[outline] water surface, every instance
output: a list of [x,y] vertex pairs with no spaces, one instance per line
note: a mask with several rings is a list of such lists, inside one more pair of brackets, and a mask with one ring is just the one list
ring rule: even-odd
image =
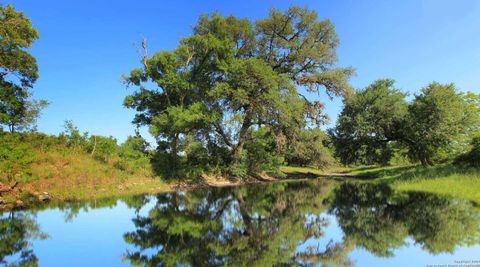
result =
[[422,266],[480,260],[480,209],[475,203],[465,200],[418,192],[400,193],[392,191],[388,186],[369,184],[336,184],[324,181],[310,181],[199,190],[186,193],[175,193],[137,196],[119,199],[104,199],[90,202],[54,204],[30,210],[4,213],[0,215],[0,263],[9,266],[112,266],[139,265],[144,266],[305,266]]

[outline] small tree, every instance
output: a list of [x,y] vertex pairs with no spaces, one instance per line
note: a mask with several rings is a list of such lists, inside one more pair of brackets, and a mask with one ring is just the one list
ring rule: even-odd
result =
[[114,138],[110,136],[111,137],[105,137],[96,135],[92,135],[89,139],[88,150],[94,158],[95,158],[104,162],[106,162],[116,153],[117,149],[117,140]]
[[89,136],[88,138],[88,132],[81,133],[78,128],[78,127],[75,126],[71,120],[66,120],[64,124],[65,131],[60,134],[60,138],[65,138],[68,146],[73,148],[74,149],[87,149]]

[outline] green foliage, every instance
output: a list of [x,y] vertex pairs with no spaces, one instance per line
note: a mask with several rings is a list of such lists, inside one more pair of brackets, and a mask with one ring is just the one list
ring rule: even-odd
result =
[[31,166],[33,159],[33,151],[31,145],[23,140],[22,136],[18,134],[14,134],[0,133],[0,154],[0,181],[10,183],[14,181],[23,181],[31,176]]
[[116,167],[133,174],[141,170],[145,175],[151,175],[150,156],[148,150],[147,151],[149,144],[140,136],[129,136],[125,142],[119,147],[118,152],[119,160]]
[[467,103],[462,94],[458,93],[453,84],[442,85],[438,83],[433,83],[422,89],[422,93],[416,96],[410,105],[403,137],[402,140],[409,148],[409,152],[412,159],[418,160],[424,165],[432,165],[434,162],[443,160],[449,156],[448,150],[452,144],[461,139],[462,135],[468,134],[472,128],[478,127],[471,118],[474,114],[467,109]]
[[89,141],[88,148],[88,152],[95,158],[102,161],[107,162],[108,162],[109,158],[116,154],[118,145],[117,144],[117,140],[114,138],[110,136],[111,137],[106,137],[94,135],[91,135]]
[[344,101],[344,107],[337,121],[336,129],[330,131],[330,135],[335,145],[335,151],[340,160],[344,164],[371,164],[378,163],[383,165],[387,164],[392,154],[388,144],[398,139],[400,129],[404,121],[407,111],[407,105],[405,99],[405,94],[394,88],[394,80],[385,79],[376,81],[364,89],[356,92],[353,96]]
[[254,175],[259,174],[264,171],[272,173],[276,175],[280,175],[279,167],[281,166],[284,160],[282,156],[275,152],[275,142],[269,131],[264,128],[252,131],[250,139],[246,142],[245,147],[246,155],[245,159],[246,161],[247,171],[249,175]]
[[480,167],[480,135],[475,137],[474,137],[472,141],[470,146],[471,150],[466,153],[462,154],[457,157],[456,162],[458,164],[470,166],[475,167]]
[[443,85],[434,82],[422,89],[421,94],[415,96],[412,102],[407,104],[405,100],[405,95],[393,87],[393,80],[379,80],[363,90],[356,92],[354,96],[346,100],[344,108],[337,122],[336,129],[329,131],[336,148],[336,154],[344,164],[387,164],[395,153],[406,149],[411,160],[420,162],[425,166],[450,159],[462,152],[474,132],[480,128],[479,97],[472,93],[462,94],[457,92],[453,84]]
[[[143,67],[134,70],[124,77],[128,85],[135,85],[139,89],[125,98],[124,105],[137,111],[133,123],[140,125],[148,125],[159,146],[155,164],[168,164],[168,170],[162,171],[162,166],[155,166],[160,171],[186,173],[183,169],[195,169],[194,173],[217,169],[241,177],[254,173],[273,170],[285,153],[286,140],[293,138],[309,123],[319,124],[324,121],[321,104],[317,101],[309,101],[296,90],[296,85],[303,85],[311,92],[318,92],[324,88],[330,95],[346,96],[350,89],[346,81],[352,73],[351,69],[335,68],[338,39],[331,23],[326,20],[318,21],[316,12],[292,6],[285,13],[272,8],[269,17],[252,23],[246,19],[239,19],[232,16],[224,17],[216,13],[201,16],[194,28],[193,34],[182,39],[174,51],[159,51],[150,57],[146,56],[142,59]],[[262,140],[255,144],[260,147],[253,148],[252,135],[259,135]],[[150,90],[144,87],[144,83],[154,83],[158,87]],[[266,156],[265,160],[257,163],[252,157],[259,157]]]
[[467,245],[474,245],[480,241],[480,216],[470,201],[448,198],[426,193],[412,192],[396,196],[386,184],[377,184],[364,183],[362,184],[344,184],[334,192],[330,212],[336,215],[339,224],[345,234],[347,239],[353,241],[356,245],[364,248],[378,256],[387,257],[393,256],[393,250],[405,245],[406,236],[409,236],[424,249],[433,254],[449,252],[453,253],[456,246]]
[[289,140],[288,147],[286,153],[286,160],[289,165],[295,165],[304,167],[307,166],[313,166],[319,168],[324,168],[333,165],[335,161],[328,146],[330,141],[328,135],[319,129],[301,130],[298,140]]
[[10,5],[4,6],[0,4],[0,124],[7,126],[11,132],[24,130],[34,126],[41,109],[45,107],[48,103],[44,100],[35,101],[30,99],[32,93],[30,90],[38,77],[38,71],[36,60],[26,51],[30,46],[38,37],[37,31],[33,28],[29,19],[25,17],[22,12],[18,12]]
[[60,135],[60,137],[66,139],[67,144],[68,146],[73,148],[74,149],[86,149],[87,146],[89,141],[88,132],[84,132],[83,134],[79,131],[78,127],[75,126],[72,121],[66,120],[64,126],[65,130]]

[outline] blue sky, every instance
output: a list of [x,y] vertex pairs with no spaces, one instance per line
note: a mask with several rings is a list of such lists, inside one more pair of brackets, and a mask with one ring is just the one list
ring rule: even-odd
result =
[[[398,87],[413,94],[432,81],[447,83],[454,82],[460,90],[480,92],[480,1],[470,0],[445,1],[439,0],[375,1],[280,1],[215,1],[211,0],[193,1],[178,0],[174,1],[86,1],[20,0],[6,2],[25,13],[39,31],[40,39],[33,45],[31,52],[38,60],[40,77],[35,86],[35,96],[52,102],[43,112],[38,122],[38,129],[43,132],[55,134],[61,132],[64,119],[71,119],[82,130],[101,135],[111,135],[122,141],[134,132],[134,126],[130,123],[135,112],[122,107],[123,98],[132,91],[122,84],[120,77],[131,69],[140,66],[139,58],[133,44],[144,36],[148,39],[150,52],[162,49],[174,49],[180,38],[188,35],[200,14],[218,11],[222,14],[248,18],[253,20],[267,16],[269,7],[284,9],[291,5],[307,6],[317,11],[320,18],[328,18],[334,23],[341,44],[338,49],[339,66],[353,66],[358,74],[350,80],[354,88],[362,88],[378,78],[394,78]],[[328,113],[333,121],[341,109],[341,100],[325,101]]]

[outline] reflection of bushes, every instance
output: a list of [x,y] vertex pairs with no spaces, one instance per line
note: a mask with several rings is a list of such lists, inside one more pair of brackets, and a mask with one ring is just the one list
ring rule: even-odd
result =
[[363,247],[378,256],[393,256],[393,249],[404,245],[406,236],[411,236],[415,242],[431,253],[435,254],[443,252],[453,252],[455,246],[476,244],[480,241],[480,215],[474,209],[472,204],[466,201],[446,198],[426,193],[411,193],[395,196],[386,185],[360,184],[343,184],[335,193],[330,211],[337,216],[339,223],[347,238],[353,240],[356,245]]

